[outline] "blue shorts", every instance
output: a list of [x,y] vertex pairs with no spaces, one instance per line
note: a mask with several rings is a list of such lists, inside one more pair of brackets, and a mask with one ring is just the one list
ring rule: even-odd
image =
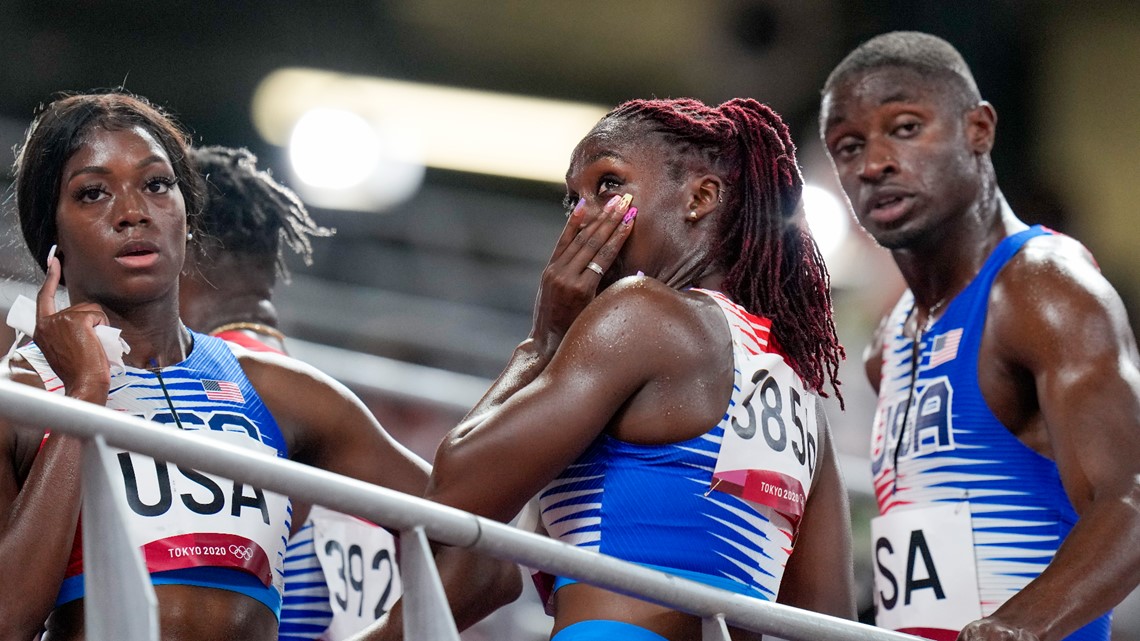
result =
[[633,624],[622,622],[606,620],[589,620],[578,622],[570,625],[558,632],[550,641],[612,641],[617,638],[626,641],[669,641],[662,636]]

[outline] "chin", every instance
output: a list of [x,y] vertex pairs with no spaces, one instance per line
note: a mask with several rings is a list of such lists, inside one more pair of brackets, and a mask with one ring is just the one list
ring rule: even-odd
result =
[[889,250],[905,249],[922,243],[926,235],[925,231],[905,224],[895,226],[885,227],[876,227],[864,228],[868,235],[874,240],[877,245]]

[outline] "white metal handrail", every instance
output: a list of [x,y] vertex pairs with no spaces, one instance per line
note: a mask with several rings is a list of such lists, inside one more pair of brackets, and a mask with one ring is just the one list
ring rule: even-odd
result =
[[[0,415],[18,424],[39,426],[91,440],[90,449],[108,445],[133,451],[355,515],[400,531],[402,551],[425,562],[412,561],[412,576],[405,566],[405,639],[457,639],[435,569],[428,555],[425,536],[441,543],[468,548],[560,576],[571,577],[609,590],[632,594],[702,618],[705,641],[728,639],[724,624],[796,641],[919,641],[915,637],[736,594],[578,548],[452,508],[283,459],[207,441],[101,407],[6,381],[0,381]],[[441,616],[446,622],[445,633],[438,632]],[[435,636],[425,636],[428,627]],[[87,455],[85,462],[99,457]]]

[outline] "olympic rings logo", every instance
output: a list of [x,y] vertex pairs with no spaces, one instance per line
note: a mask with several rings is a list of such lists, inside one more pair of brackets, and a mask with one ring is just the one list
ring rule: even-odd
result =
[[229,550],[232,555],[240,559],[247,561],[252,559],[254,552],[253,548],[235,545],[230,545]]

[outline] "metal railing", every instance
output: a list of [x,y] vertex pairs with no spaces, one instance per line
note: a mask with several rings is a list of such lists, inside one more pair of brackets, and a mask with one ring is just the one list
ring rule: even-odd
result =
[[0,381],[0,415],[18,424],[35,425],[86,439],[84,454],[83,496],[87,637],[90,641],[157,641],[157,604],[139,549],[131,546],[121,515],[126,503],[112,492],[107,446],[129,450],[372,520],[400,532],[405,637],[407,641],[459,641],[427,539],[470,549],[556,575],[570,577],[613,591],[635,595],[702,618],[703,641],[729,641],[728,625],[796,641],[918,641],[915,637],[736,594],[578,548],[432,502],[286,460],[200,439],[101,407],[6,381]]

